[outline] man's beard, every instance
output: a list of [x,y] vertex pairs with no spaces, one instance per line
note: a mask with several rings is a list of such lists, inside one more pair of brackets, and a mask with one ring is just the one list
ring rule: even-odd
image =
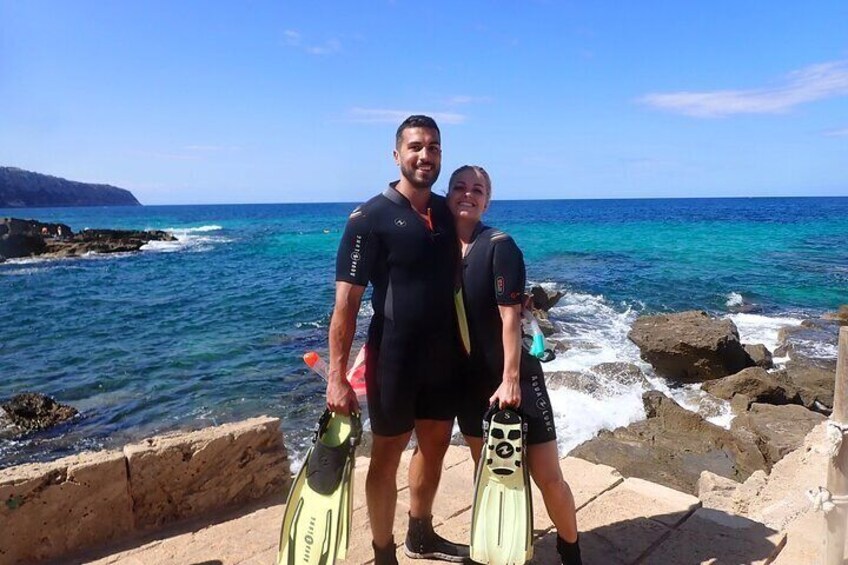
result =
[[416,173],[419,169],[413,169],[402,165],[401,168],[401,174],[412,186],[418,189],[430,189],[437,179],[440,173],[440,166],[433,166],[432,172],[424,173],[428,175],[428,180],[419,180],[416,177]]

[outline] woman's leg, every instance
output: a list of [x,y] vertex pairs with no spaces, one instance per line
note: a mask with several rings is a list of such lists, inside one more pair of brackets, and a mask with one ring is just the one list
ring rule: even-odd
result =
[[559,457],[556,442],[550,441],[540,444],[530,445],[527,452],[529,469],[532,477],[541,492],[548,514],[555,526],[559,535],[567,542],[572,543],[576,542],[578,535],[575,504],[570,488],[563,478],[559,463]]
[[480,453],[481,455],[483,444],[483,438],[463,434],[465,441],[468,445],[474,464],[474,470],[476,473],[476,469],[479,463]]

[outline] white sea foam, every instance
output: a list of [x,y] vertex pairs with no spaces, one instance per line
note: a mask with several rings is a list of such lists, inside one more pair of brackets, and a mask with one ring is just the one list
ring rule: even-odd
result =
[[801,319],[786,317],[770,317],[757,314],[741,313],[727,315],[726,317],[733,321],[739,331],[741,343],[750,344],[764,344],[772,353],[778,346],[778,335],[781,328],[789,326],[796,326],[802,323]]
[[161,231],[166,231],[175,237],[177,241],[151,241],[140,248],[144,251],[161,252],[166,253],[180,251],[203,252],[211,250],[215,244],[227,243],[232,240],[220,235],[206,235],[212,232],[222,231],[223,227],[216,225],[206,225],[197,227],[166,228]]
[[739,293],[735,292],[730,292],[727,296],[726,306],[729,308],[731,307],[740,306],[744,304],[744,300],[743,296]]

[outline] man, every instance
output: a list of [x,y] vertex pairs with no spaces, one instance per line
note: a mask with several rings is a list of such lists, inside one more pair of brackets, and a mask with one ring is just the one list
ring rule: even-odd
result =
[[376,565],[397,564],[392,533],[397,496],[396,476],[400,459],[414,429],[418,443],[409,468],[410,512],[405,551],[408,557],[462,561],[468,554],[468,547],[451,543],[438,536],[432,529],[432,507],[456,411],[456,396],[452,381],[458,348],[453,292],[457,272],[458,252],[454,224],[443,197],[432,194],[431,188],[439,176],[441,161],[440,130],[432,118],[416,115],[408,118],[398,127],[393,157],[400,170],[400,180],[391,183],[385,191],[354,210],[349,219],[337,254],[335,306],[330,325],[330,365],[327,392],[328,409],[345,414],[359,409],[355,394],[344,378],[362,296],[369,281],[372,285],[373,316],[368,330],[366,372],[368,405],[373,434],[371,461],[366,482],[366,492]]

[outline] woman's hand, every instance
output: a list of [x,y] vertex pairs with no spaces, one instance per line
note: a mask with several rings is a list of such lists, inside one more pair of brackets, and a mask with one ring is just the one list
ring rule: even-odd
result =
[[521,392],[518,380],[517,378],[505,378],[489,400],[489,406],[497,401],[499,409],[504,409],[508,407],[517,408],[520,406],[521,398]]

